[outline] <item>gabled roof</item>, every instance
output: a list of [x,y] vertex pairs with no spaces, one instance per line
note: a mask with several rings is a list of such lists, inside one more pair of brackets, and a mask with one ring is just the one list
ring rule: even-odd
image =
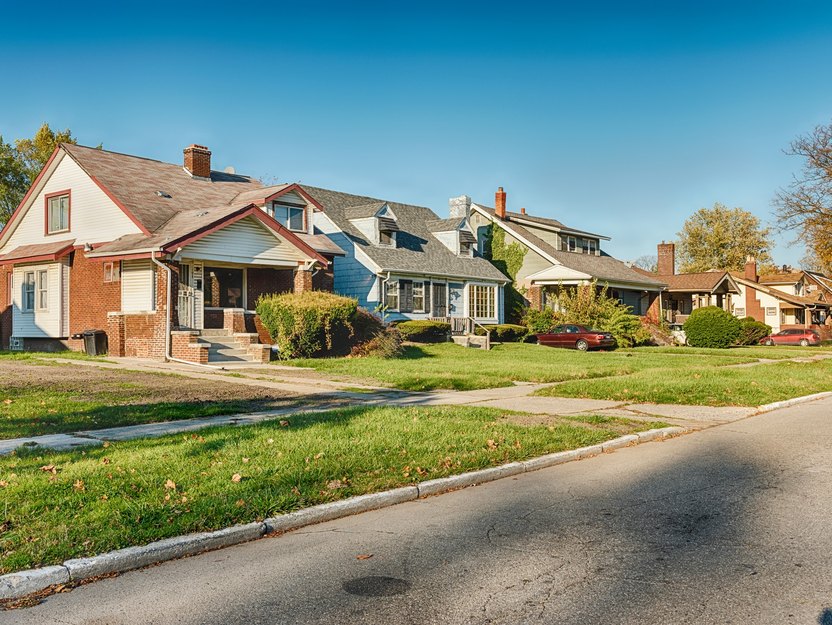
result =
[[[529,224],[542,226],[563,232],[565,234],[581,235],[604,240],[611,240],[607,236],[569,227],[557,220],[535,216],[525,213],[519,213],[506,211],[506,219],[502,221],[512,221],[521,225],[525,222]],[[474,205],[492,217],[496,217],[496,212],[494,208],[478,204]]]
[[[576,273],[576,280],[578,274],[589,276],[603,282],[628,284],[647,287],[652,290],[661,289],[665,285],[661,280],[640,274],[620,261],[602,252],[599,256],[594,255],[560,251],[552,245],[538,236],[530,229],[512,219],[503,220],[496,217],[493,210],[473,203],[471,207],[478,207],[491,216],[493,222],[499,225],[542,255],[555,265],[562,265]],[[550,279],[542,271],[528,277],[532,281],[541,281]]]
[[724,271],[715,271],[688,273],[669,275],[659,275],[633,266],[633,270],[643,275],[657,279],[667,284],[667,290],[673,292],[713,293],[726,279],[729,283],[729,290],[734,293],[738,292],[737,286],[731,275]]
[[803,307],[814,307],[829,308],[832,304],[822,300],[822,293],[818,292],[816,297],[807,297],[789,294],[767,285],[745,278],[741,272],[730,272],[735,281],[747,287],[753,288],[768,295],[786,302]]
[[799,271],[797,272],[788,272],[782,273],[764,274],[759,276],[759,282],[765,284],[794,284],[800,281],[804,277],[804,272]]
[[[301,184],[303,188],[320,203],[326,215],[377,267],[379,272],[392,272],[430,276],[475,279],[504,282],[509,279],[484,258],[457,256],[432,234],[427,224],[438,220],[438,216],[428,208],[339,192]],[[400,230],[397,234],[397,244],[395,248],[375,245],[352,223],[351,219],[374,215],[385,202],[395,215]]]

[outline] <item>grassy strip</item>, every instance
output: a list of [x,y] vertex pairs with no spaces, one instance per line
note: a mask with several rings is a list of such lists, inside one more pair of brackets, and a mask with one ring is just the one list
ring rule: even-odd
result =
[[358,408],[295,416],[290,419],[253,426],[212,428],[194,435],[132,441],[79,452],[26,452],[0,459],[0,489],[5,507],[0,529],[0,573],[44,565],[191,532],[209,530],[262,519],[312,505],[609,440],[621,434],[663,425],[601,416],[590,421],[554,419],[549,425],[524,426],[511,422],[512,414],[493,409],[462,407],[427,408]]
[[83,352],[73,351],[69,350],[60,352],[48,352],[8,351],[0,350],[0,361],[39,361],[59,358],[84,361],[91,361],[107,363],[113,362],[99,356],[90,356]]
[[692,368],[685,371],[683,375],[675,375],[671,372],[661,373],[649,370],[620,378],[606,379],[601,383],[590,381],[570,382],[538,390],[536,395],[601,399],[652,403],[721,406],[755,406],[805,395],[832,390],[832,360],[808,363],[783,362],[738,368]]
[[635,350],[583,353],[574,350],[556,349],[529,344],[499,344],[488,352],[459,346],[451,343],[411,346],[406,349],[403,357],[395,359],[361,358],[304,359],[285,363],[299,366],[310,367],[330,375],[343,376],[383,383],[400,389],[418,391],[437,389],[469,390],[494,387],[509,386],[515,381],[546,383],[627,375],[646,369],[681,370],[694,366],[711,365],[718,366],[751,362],[756,359],[739,353],[715,357],[693,353],[680,349],[669,353]]
[[628,349],[623,351],[637,353],[710,356],[717,358],[746,358],[779,360],[832,354],[830,346],[807,347],[791,346],[740,346],[724,349],[681,347],[641,347]]

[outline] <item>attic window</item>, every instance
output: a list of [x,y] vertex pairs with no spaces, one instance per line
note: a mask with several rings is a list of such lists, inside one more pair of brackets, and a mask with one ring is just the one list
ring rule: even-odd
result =
[[270,213],[278,223],[291,230],[300,232],[304,231],[304,217],[305,207],[288,204],[280,204],[274,201]]
[[393,231],[381,230],[379,232],[379,245],[389,246],[394,247],[396,243],[395,235]]

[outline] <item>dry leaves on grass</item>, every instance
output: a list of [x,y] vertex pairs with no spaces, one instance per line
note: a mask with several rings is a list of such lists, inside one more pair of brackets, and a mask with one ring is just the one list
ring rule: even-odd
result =
[[369,559],[373,557],[373,554],[360,554],[356,556],[357,561],[358,560],[365,560]]
[[231,480],[234,483],[239,483],[242,479],[242,478],[241,474],[237,473],[236,473],[232,475]]
[[167,490],[176,490],[176,484],[173,480],[167,479],[163,487]]

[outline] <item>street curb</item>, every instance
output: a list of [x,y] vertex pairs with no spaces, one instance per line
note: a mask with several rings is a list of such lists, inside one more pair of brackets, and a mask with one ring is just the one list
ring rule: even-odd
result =
[[667,427],[619,437],[601,444],[546,455],[531,459],[423,482],[418,484],[319,505],[267,519],[263,522],[234,526],[215,531],[189,534],[87,557],[67,560],[63,564],[21,571],[0,576],[0,600],[17,599],[55,585],[77,582],[97,576],[120,573],[158,563],[255,540],[266,535],[298,529],[307,526],[456,490],[597,455],[631,445],[674,437],[691,431],[681,427]]
[[756,415],[791,406],[810,402],[828,397],[832,397],[832,391],[827,391],[790,399],[771,403],[758,406]]

